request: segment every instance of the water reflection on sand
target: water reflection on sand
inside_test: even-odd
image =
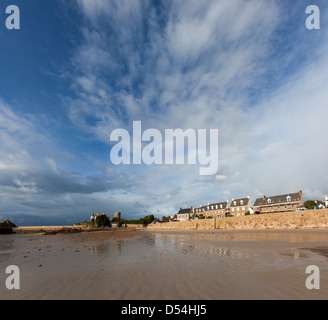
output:
[[[117,259],[134,261],[146,260],[161,255],[169,254],[179,256],[187,255],[203,259],[228,257],[234,259],[254,258],[260,256],[260,252],[256,250],[252,251],[251,248],[245,248],[245,245],[230,247],[231,241],[243,241],[243,242],[259,240],[287,240],[290,242],[303,242],[323,240],[327,240],[327,236],[309,235],[295,235],[267,234],[263,233],[253,234],[233,234],[229,233],[225,234],[208,233],[196,234],[185,234],[148,233],[135,239],[95,242],[90,251],[91,256],[111,256]],[[302,250],[295,248],[291,248],[284,251],[278,252],[281,256],[292,257],[295,259],[309,257],[309,254]]]
[[[157,255],[166,253],[177,254],[192,255],[205,258],[212,257],[222,257],[226,256],[235,258],[250,257],[249,253],[239,251],[221,247],[217,248],[202,246],[195,244],[191,246],[189,242],[177,237],[162,237],[154,235],[145,235],[137,239],[121,240],[115,240],[110,242],[102,241],[104,242],[94,243],[90,248],[90,254],[93,256],[106,256],[111,255],[117,258],[126,256],[133,261],[133,256],[137,255],[139,261],[141,256],[145,257],[149,256],[153,257]]]

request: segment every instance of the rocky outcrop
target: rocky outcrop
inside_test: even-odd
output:
[[[0,224],[0,234],[8,234],[13,232],[12,229],[13,228],[17,227],[16,226],[15,224],[8,220],[2,220]]]

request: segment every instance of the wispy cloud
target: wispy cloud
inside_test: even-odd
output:
[[[91,58],[87,78],[95,82],[91,88],[102,88],[110,99],[98,106],[89,100],[85,108],[73,104],[75,119],[88,119],[81,128],[94,134],[97,139],[108,143],[108,131],[118,127],[131,128],[131,121],[141,119],[145,127],[166,128],[220,128],[220,148],[221,171],[217,178],[206,182],[207,185],[219,187],[217,194],[213,193],[212,197],[220,197],[219,193],[228,188],[239,194],[252,193],[258,188],[273,192],[283,192],[317,182],[297,174],[305,168],[305,161],[299,158],[313,142],[321,145],[325,128],[315,125],[315,113],[326,114],[323,104],[325,92],[324,88],[326,76],[322,71],[326,64],[322,55],[317,61],[308,61],[307,51],[312,49],[310,44],[305,45],[300,36],[307,32],[303,25],[295,25],[284,4],[276,1],[210,1],[205,4],[197,1],[184,1],[164,3],[159,7],[153,8],[141,1],[134,1],[131,7],[124,1],[117,7],[111,1],[99,2],[94,9],[86,10],[88,2],[76,2],[82,7],[85,17],[91,22],[90,27],[95,33],[85,33],[85,43],[77,49],[77,54],[74,58],[78,66],[82,52],[91,45],[95,57],[105,50],[108,57],[106,66],[111,67],[114,82],[103,76]],[[192,193],[183,193],[191,179],[197,181],[196,168],[189,167],[182,171],[166,166],[165,175],[185,177],[174,181],[182,188],[174,205],[186,198],[192,201],[196,196]],[[86,99],[94,98],[86,88],[79,87]],[[296,63],[300,47],[305,51],[301,54],[305,61]],[[137,177],[148,181],[149,169]],[[198,188],[198,200],[203,197],[202,188]],[[308,159],[317,168],[323,168],[316,165],[318,160]],[[321,81],[322,85],[313,87],[316,81]],[[305,122],[312,130],[304,130]],[[289,12],[296,13],[300,5]],[[290,68],[290,72],[286,75],[285,68]],[[168,189],[163,186],[163,195]],[[322,187],[327,183],[323,178]],[[295,19],[300,22],[303,16]],[[292,38],[293,44],[287,44]],[[159,185],[157,180],[152,185]],[[313,106],[314,96],[317,100]]]

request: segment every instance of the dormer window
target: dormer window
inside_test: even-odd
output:
[[[223,207],[221,203],[220,206],[221,210]]]
[[[213,211],[214,208],[212,204],[211,208]]]
[[[235,201],[233,203],[236,207],[236,201]]]
[[[241,200],[240,203],[240,205],[243,205],[243,200]]]
[[[267,200],[268,204],[271,204],[271,199],[270,198]]]
[[[286,198],[287,201],[291,201],[291,197],[288,195]]]
[[[218,205],[214,206],[217,208],[215,209],[218,209]]]

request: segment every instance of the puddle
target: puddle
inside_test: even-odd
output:
[[[318,254],[323,256],[327,258],[328,258],[328,247],[324,246],[322,247],[307,248],[303,248],[303,250],[306,250],[311,251]]]
[[[283,256],[293,257],[294,259],[305,258],[310,258],[311,256],[311,254],[304,250],[309,250],[307,249],[288,249],[288,250],[280,252],[279,254]]]

